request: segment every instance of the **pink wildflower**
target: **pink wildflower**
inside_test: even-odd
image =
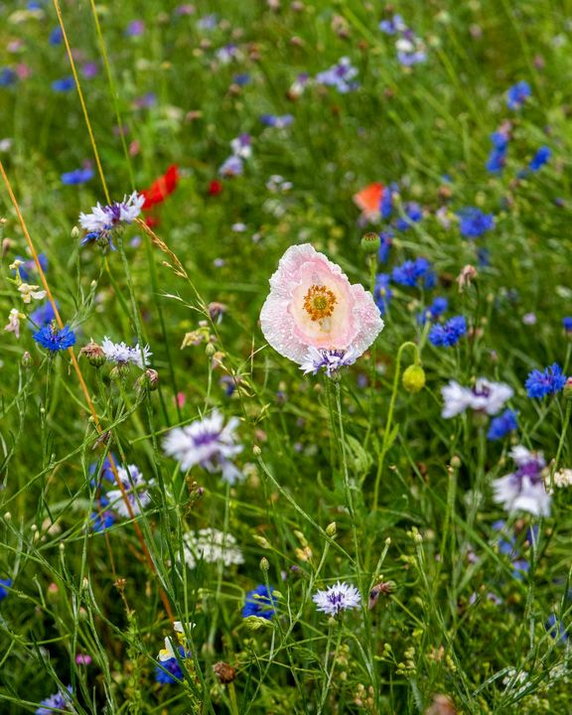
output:
[[[260,319],[262,331],[267,341],[277,352],[301,365],[307,361],[309,348],[328,351],[346,351],[351,350],[356,359],[371,345],[385,325],[371,295],[359,284],[352,285],[340,267],[330,261],[308,243],[289,247],[279,262],[278,268],[270,280],[271,291],[262,308]]]

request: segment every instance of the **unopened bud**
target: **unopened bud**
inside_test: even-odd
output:
[[[33,360],[29,352],[25,351],[22,356],[21,363],[24,368],[29,368],[32,364]]]
[[[424,370],[420,364],[412,364],[403,372],[402,381],[403,386],[409,393],[416,393],[422,390],[426,383],[426,378]]]
[[[234,681],[236,677],[236,669],[229,664],[222,661],[219,661],[213,665],[213,671],[219,680],[222,684],[226,684],[230,683]]]
[[[79,351],[79,356],[85,356],[91,365],[97,368],[101,367],[106,361],[106,357],[102,347],[93,341],[91,341]]]
[[[374,232],[368,232],[362,237],[361,242],[361,248],[364,253],[371,254],[377,253],[379,249],[381,244],[381,240],[379,234]]]
[[[266,557],[262,557],[260,561],[260,566],[261,570],[266,572],[269,571],[270,567],[269,561]]]
[[[332,523],[328,524],[325,530],[326,534],[330,537],[334,537],[336,535],[337,531],[337,526],[336,522],[330,522]]]
[[[157,371],[151,368],[147,368],[144,372],[136,381],[136,386],[138,390],[143,390],[154,391],[158,388],[159,380],[159,375]]]

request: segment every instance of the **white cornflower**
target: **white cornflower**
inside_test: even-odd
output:
[[[511,456],[517,465],[516,471],[492,482],[494,502],[502,504],[503,508],[510,513],[525,511],[537,516],[549,516],[550,512],[551,498],[545,487],[542,473],[546,465],[545,461],[541,453],[531,452],[523,446],[519,445],[511,450]]]
[[[225,566],[244,563],[244,558],[240,549],[236,546],[237,542],[234,536],[211,527],[194,532],[188,532],[183,536],[184,546],[184,560],[189,568],[194,569],[199,561],[210,563],[223,562]]]
[[[311,374],[316,375],[322,367],[329,378],[342,367],[348,366],[354,363],[360,355],[357,351],[352,348],[345,350],[331,350],[319,349],[313,346],[309,346],[305,357],[300,367],[304,374],[313,373]]]
[[[331,616],[335,616],[345,610],[359,608],[361,601],[361,596],[357,588],[350,584],[339,582],[329,587],[325,590],[318,591],[312,598],[317,607],[317,610],[325,613]]]
[[[476,411],[484,412],[489,415],[493,415],[499,412],[507,400],[513,396],[514,392],[510,386],[504,383],[491,382],[485,378],[478,378],[473,388],[462,387],[457,381],[452,380],[441,390],[444,401],[444,406],[442,412],[442,417],[451,418],[470,408]]]
[[[19,338],[20,332],[20,312],[16,309],[12,309],[10,312],[8,322],[6,326],[4,327],[4,331],[11,332],[15,334],[16,338]]]
[[[131,507],[131,511],[134,516],[139,515],[143,509],[150,503],[151,497],[146,487],[153,485],[153,481],[147,482],[136,465],[131,464],[126,467],[117,466],[117,474],[123,487],[123,491],[119,488],[106,491],[106,496],[109,501],[109,507],[125,518],[129,518],[131,515],[130,511],[125,501],[124,494]]]
[[[21,294],[22,299],[25,304],[29,304],[33,300],[42,300],[46,295],[46,290],[40,290],[38,285],[31,285],[26,283],[22,283],[18,286],[18,290]]]
[[[124,342],[114,343],[106,336],[103,340],[101,346],[107,360],[120,365],[133,364],[142,369],[148,366],[150,363],[151,352],[149,346],[146,346],[141,349],[138,343],[133,347],[127,346]]]
[[[103,231],[109,231],[121,223],[130,223],[139,216],[142,207],[146,198],[135,191],[129,197],[125,196],[122,202],[116,202],[110,205],[102,206],[98,203],[90,213],[81,213],[79,219],[80,224],[86,231],[99,233]]]
[[[209,416],[193,422],[189,425],[171,430],[163,442],[163,447],[167,455],[179,460],[182,470],[186,471],[195,465],[199,465],[211,473],[221,472],[224,481],[233,484],[243,476],[239,469],[230,461],[242,451],[243,446],[236,443],[235,431],[239,423],[238,418],[233,417],[224,426],[224,416],[215,409]]]

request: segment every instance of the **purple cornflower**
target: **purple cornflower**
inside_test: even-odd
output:
[[[342,57],[337,64],[325,71],[318,73],[315,79],[317,83],[334,87],[341,93],[346,93],[358,88],[359,84],[352,80],[358,75],[358,70],[352,66],[350,59],[346,57]]]
[[[330,616],[337,616],[341,611],[359,608],[361,603],[361,596],[358,590],[354,586],[347,583],[338,581],[337,583],[329,587],[325,590],[321,590],[314,594],[312,598],[317,607],[317,610],[325,613]]]
[[[211,473],[221,472],[223,480],[232,484],[244,477],[232,461],[243,449],[242,445],[236,443],[235,431],[240,421],[235,416],[224,425],[224,416],[215,409],[210,415],[200,420],[196,420],[189,425],[176,428],[170,431],[163,442],[163,446],[165,453],[179,461],[182,470],[186,471],[195,465],[199,465]]]
[[[135,37],[140,36],[144,33],[145,29],[145,24],[143,20],[137,19],[130,22],[127,27],[125,31],[125,35],[131,37]]]
[[[352,348],[345,350],[337,350],[319,349],[313,346],[309,346],[303,361],[299,367],[305,375],[311,373],[315,375],[322,369],[329,378],[342,367],[350,366],[356,361],[359,356]]]
[[[550,394],[555,394],[561,391],[566,383],[566,376],[563,374],[562,369],[557,363],[553,363],[551,366],[547,367],[542,371],[536,369],[530,372],[525,383],[525,387],[530,398],[535,398],[539,399]]]
[[[289,126],[293,123],[294,119],[293,115],[289,114],[283,115],[279,115],[265,114],[260,116],[260,120],[264,125],[281,129]]]
[[[74,712],[73,704],[71,700],[71,696],[72,690],[71,686],[67,686],[67,692],[63,691],[59,691],[55,694],[45,699],[40,702],[40,707],[35,711],[35,715],[52,715],[57,712]]]
[[[94,175],[94,171],[89,167],[85,167],[61,174],[60,178],[62,182],[67,185],[77,185],[82,184],[92,179]]]
[[[429,332],[429,340],[434,346],[441,347],[450,347],[454,345],[459,341],[461,337],[465,335],[467,330],[466,320],[464,316],[459,315],[452,318],[443,324],[434,325]]]
[[[409,260],[404,262],[401,266],[394,267],[391,275],[393,281],[401,285],[412,287],[417,286],[422,280],[425,287],[429,288],[435,286],[435,276],[430,263],[426,258],[420,257],[413,261]]]
[[[374,300],[382,315],[385,315],[392,297],[393,293],[390,287],[390,274],[377,274],[374,292]]]
[[[240,156],[232,155],[227,158],[219,168],[218,172],[221,176],[226,177],[232,177],[242,175],[244,171],[244,163]]]
[[[510,409],[506,409],[502,414],[491,420],[487,434],[487,440],[494,441],[502,439],[508,434],[518,428],[517,413]]]
[[[81,226],[87,231],[81,242],[82,246],[95,241],[103,246],[111,245],[111,232],[123,223],[130,224],[138,217],[145,200],[144,196],[139,194],[135,191],[129,197],[125,196],[122,201],[103,206],[99,203],[88,213],[80,213],[79,221]]]
[[[462,235],[468,238],[477,238],[494,227],[494,216],[491,214],[485,214],[482,210],[475,207],[469,207],[459,210],[457,214],[460,219],[459,229]]]
[[[513,110],[520,109],[526,101],[532,94],[530,86],[526,81],[521,81],[509,88],[507,95],[507,104],[508,108]]]
[[[12,579],[0,579],[0,601],[4,600],[9,594],[9,590],[12,585]]]
[[[537,516],[549,516],[550,512],[551,496],[546,492],[542,473],[546,464],[542,454],[532,452],[520,445],[513,448],[510,453],[518,468],[513,472],[492,482],[494,501],[500,504],[511,514],[521,511],[525,511]]]
[[[140,97],[136,98],[133,102],[134,107],[138,109],[147,109],[152,107],[156,105],[157,101],[157,96],[155,92],[148,92]]]
[[[388,20],[384,20],[379,23],[379,29],[386,34],[391,35],[403,32],[407,29],[402,17],[400,14],[394,14],[393,17]]]
[[[51,85],[53,91],[58,92],[65,92],[69,91],[74,88],[75,82],[73,76],[68,77],[53,81]]]
[[[95,61],[91,61],[85,63],[82,67],[82,72],[83,76],[87,79],[92,79],[99,74],[99,65]]]
[[[245,601],[242,611],[242,617],[256,616],[270,620],[275,614],[275,609],[276,601],[272,594],[274,588],[262,584],[253,589],[246,594]]]
[[[551,157],[552,153],[551,148],[544,146],[539,148],[532,159],[529,164],[529,168],[532,172],[537,171],[548,162]]]
[[[53,354],[59,351],[64,350],[74,345],[76,341],[76,336],[69,326],[65,326],[62,330],[59,330],[52,325],[43,325],[32,337],[37,343],[48,350]]]
[[[161,685],[172,684],[183,681],[184,677],[183,672],[177,658],[173,657],[161,662],[161,664],[156,666],[155,671],[155,681]],[[179,656],[184,658],[184,655]]]
[[[419,314],[417,320],[419,324],[424,324],[428,319],[434,321],[442,315],[448,309],[448,299],[444,297],[438,296],[433,301],[431,305]]]
[[[401,231],[404,231],[411,227],[412,224],[420,221],[423,217],[423,212],[421,206],[416,202],[407,202],[404,207],[405,218],[401,217],[398,217],[395,222],[395,228]]]

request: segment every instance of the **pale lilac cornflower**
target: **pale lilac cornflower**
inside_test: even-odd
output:
[[[244,557],[234,536],[213,528],[207,528],[196,531],[186,532],[183,537],[184,547],[183,557],[188,568],[194,569],[198,562],[215,563],[220,562],[227,566],[244,564]]]
[[[106,497],[109,502],[109,507],[125,518],[129,518],[131,514],[125,499],[130,503],[132,515],[139,515],[142,511],[151,502],[151,496],[146,487],[153,485],[153,480],[147,482],[136,465],[131,464],[126,467],[121,466],[117,467],[117,475],[123,487],[123,491],[119,488],[106,491]]]
[[[129,224],[133,222],[139,215],[146,198],[135,191],[128,198],[126,195],[122,201],[103,206],[99,203],[93,208],[90,213],[80,213],[79,222],[81,226],[88,232],[81,242],[84,245],[93,241],[97,241],[102,237],[106,237],[109,232],[123,223]]]
[[[319,349],[313,346],[309,346],[305,357],[300,367],[305,375],[311,373],[315,376],[322,368],[328,377],[332,377],[339,369],[353,364],[361,354],[351,347],[346,350],[335,350]]]
[[[491,415],[497,414],[514,393],[513,389],[508,384],[492,382],[484,378],[478,378],[473,388],[464,387],[452,379],[441,391],[444,401],[444,406],[442,412],[442,417],[451,418],[463,412],[468,408]]]
[[[358,71],[351,63],[349,57],[342,57],[337,64],[326,70],[317,74],[314,80],[319,84],[335,87],[341,93],[347,93],[358,88],[359,84],[353,79],[357,76]]]
[[[289,191],[293,187],[293,183],[287,180],[280,175],[271,175],[266,183],[266,187],[270,192],[275,193],[280,193]]]
[[[230,145],[232,150],[233,155],[246,159],[251,158],[252,154],[251,138],[249,134],[243,133],[231,141]]]
[[[525,511],[537,516],[550,516],[551,496],[547,493],[542,473],[547,465],[541,452],[532,452],[520,445],[513,448],[510,454],[517,466],[515,471],[492,482],[494,501],[502,505],[505,510],[511,514],[521,511]]]
[[[338,615],[341,611],[359,608],[361,601],[361,596],[357,588],[350,584],[338,581],[337,583],[329,587],[325,590],[318,591],[312,598],[317,607],[317,610],[332,616]]]
[[[71,686],[67,686],[67,690],[61,690],[45,699],[40,702],[40,707],[35,710],[35,715],[51,715],[56,712],[69,712],[73,713],[77,712],[73,705],[72,696],[73,691]]]
[[[244,477],[232,461],[243,449],[242,445],[236,443],[235,431],[239,423],[238,418],[232,417],[225,425],[223,415],[215,409],[211,414],[184,427],[179,427],[170,431],[163,442],[163,446],[165,453],[180,462],[180,467],[184,472],[194,466],[199,465],[211,473],[221,473],[223,481],[232,484]]]
[[[227,177],[232,177],[242,175],[244,171],[244,164],[243,160],[239,157],[234,155],[229,156],[219,168],[218,172],[220,176]]]
[[[233,43],[230,43],[216,50],[215,55],[218,60],[224,65],[229,64],[233,60],[238,58],[239,54],[239,49],[237,45]]]
[[[133,347],[129,347],[123,342],[115,343],[106,336],[103,340],[101,346],[107,360],[120,366],[125,366],[132,363],[141,369],[143,369],[149,365],[152,354],[148,345],[141,349],[138,343]]]
[[[18,339],[20,335],[20,312],[16,309],[12,309],[10,312],[7,325],[4,327],[4,331],[9,332],[13,332]]]

